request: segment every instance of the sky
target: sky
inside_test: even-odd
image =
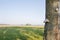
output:
[[[40,25],[44,25],[43,20],[44,22],[45,16],[45,0],[0,0],[0,24],[27,24]]]

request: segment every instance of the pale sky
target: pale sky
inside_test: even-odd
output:
[[[45,24],[43,22],[45,18],[45,0],[0,0],[0,24],[25,24],[30,23],[28,24],[32,24],[36,25],[34,24],[39,25],[37,24],[42,25]]]

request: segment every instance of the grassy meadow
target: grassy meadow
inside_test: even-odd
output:
[[[43,38],[44,28],[42,27],[0,27],[0,40],[43,40]]]

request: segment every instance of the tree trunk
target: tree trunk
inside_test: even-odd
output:
[[[59,7],[60,9],[59,4],[59,0],[46,0],[46,19],[50,20],[48,21],[50,22],[45,22],[45,26],[44,35],[44,40],[60,40],[59,37],[59,28],[58,23],[58,19]]]

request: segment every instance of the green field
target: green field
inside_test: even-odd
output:
[[[0,27],[0,40],[43,40],[43,35],[44,29],[43,28],[35,27]]]

